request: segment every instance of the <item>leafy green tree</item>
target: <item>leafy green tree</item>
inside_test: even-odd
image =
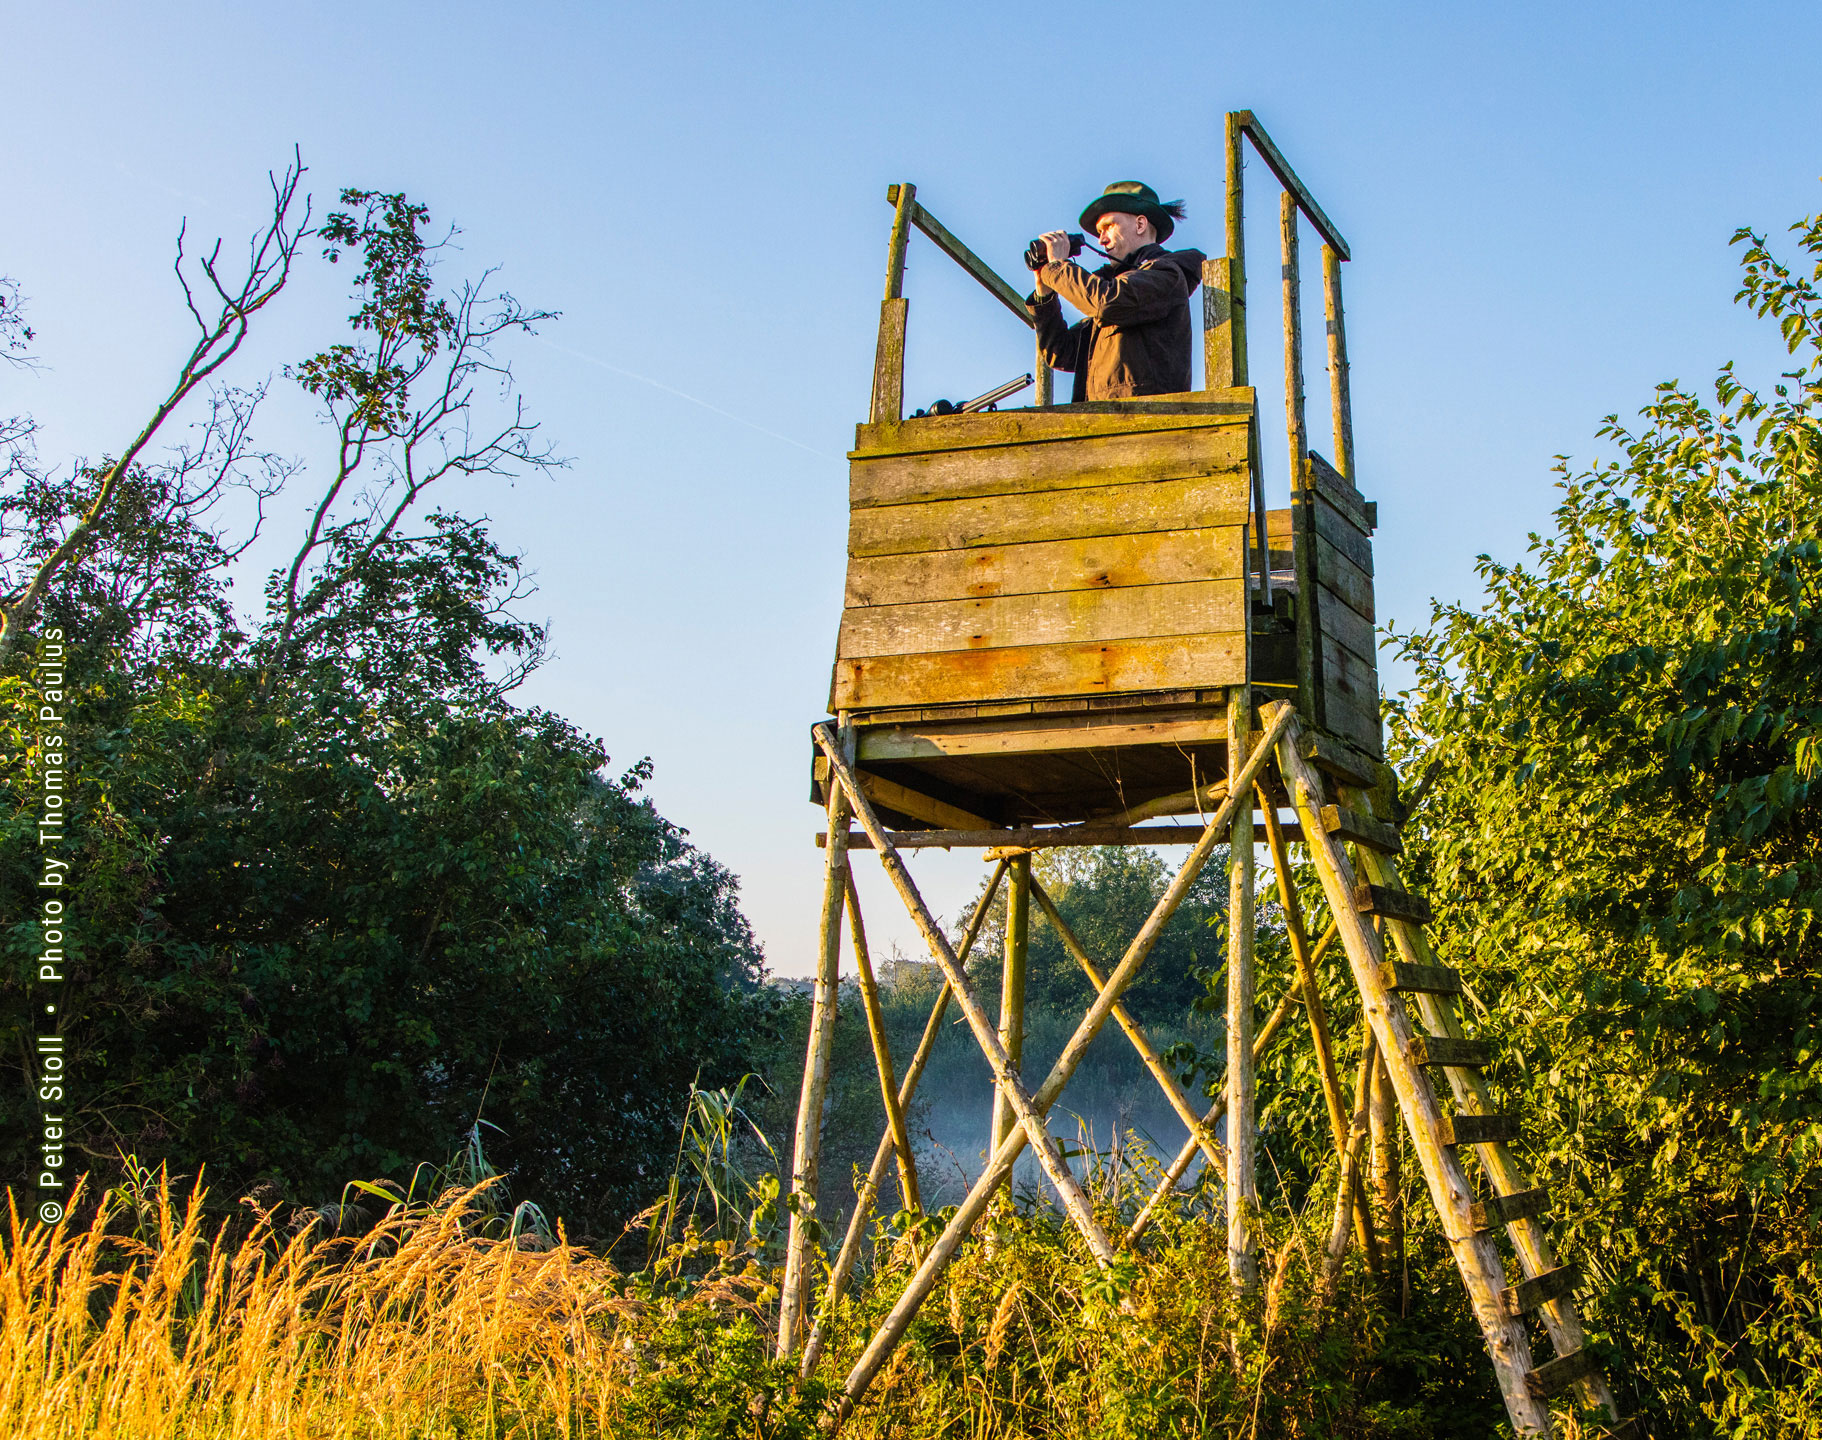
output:
[[[216,508],[234,487],[268,500],[302,468],[257,450],[250,427],[261,393],[219,390],[191,447],[50,473],[23,449],[0,497],[0,573],[9,615],[65,641],[72,837],[67,1002],[75,1151],[104,1171],[118,1151],[213,1173],[220,1194],[264,1176],[312,1202],[335,1198],[344,1183],[443,1159],[479,1123],[514,1183],[583,1228],[608,1230],[661,1189],[690,1085],[734,1082],[778,1024],[732,877],[659,816],[641,793],[646,765],[609,779],[602,747],[561,718],[505,698],[543,653],[544,632],[514,614],[524,574],[478,522],[450,512],[419,513],[427,488],[448,475],[509,475],[559,464],[527,420],[495,343],[545,317],[482,284],[439,288],[425,210],[401,196],[350,190],[319,232],[334,256],[358,256],[351,336],[292,370],[333,421],[332,462],[291,559],[272,574],[260,613],[240,614],[227,586],[258,519],[231,537]],[[0,744],[7,756],[0,862],[6,1001],[15,1012],[33,971],[36,861],[31,647],[21,642],[0,677]],[[21,1040],[18,1084],[0,1099],[0,1164],[25,1173],[32,1065]],[[500,408],[477,403],[482,379],[506,385]]]
[[[1440,949],[1465,971],[1475,1021],[1505,1047],[1497,1078],[1525,1125],[1534,1164],[1566,1224],[1562,1248],[1590,1273],[1589,1315],[1615,1348],[1619,1384],[1670,1424],[1656,1433],[1813,1434],[1822,1423],[1822,1303],[1818,1302],[1815,1235],[1822,1218],[1822,931],[1822,820],[1816,787],[1822,689],[1822,216],[1795,226],[1807,273],[1795,272],[1745,230],[1743,302],[1778,325],[1795,367],[1765,395],[1723,368],[1709,401],[1675,383],[1662,385],[1636,430],[1610,416],[1601,433],[1620,458],[1564,477],[1554,534],[1533,539],[1528,565],[1479,564],[1489,594],[1483,607],[1438,606],[1429,630],[1400,640],[1418,679],[1392,713],[1397,755],[1409,765],[1438,760],[1442,778],[1408,834],[1418,885],[1438,901]]]

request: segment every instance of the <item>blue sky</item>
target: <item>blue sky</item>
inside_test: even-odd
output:
[[[658,805],[741,877],[747,908],[779,973],[809,969],[820,875],[807,788],[808,725],[822,716],[842,585],[846,451],[866,403],[892,180],[912,179],[929,208],[1015,282],[1027,238],[1066,223],[1111,179],[1141,178],[1191,207],[1175,243],[1221,251],[1221,113],[1252,107],[1348,238],[1356,258],[1345,270],[1360,485],[1381,507],[1377,554],[1382,619],[1421,622],[1432,598],[1472,598],[1476,553],[1516,559],[1553,506],[1552,456],[1592,459],[1601,416],[1636,412],[1661,378],[1701,384],[1727,358],[1761,378],[1777,369],[1779,347],[1735,306],[1730,234],[1742,224],[1773,232],[1822,206],[1822,27],[1814,4],[1361,5],[575,5],[177,4],[12,7],[0,268],[25,286],[45,368],[0,376],[0,406],[38,414],[50,456],[115,451],[138,425],[188,340],[169,265],[175,229],[240,239],[259,223],[265,174],[301,145],[320,207],[343,185],[406,190],[463,231],[450,274],[501,264],[503,284],[564,317],[513,357],[534,414],[574,466],[554,479],[453,492],[539,573],[533,616],[553,622],[556,657],[521,693],[603,737],[618,766],[651,755]],[[1028,367],[1027,333],[920,239],[911,250],[910,402],[974,393]],[[255,336],[238,377],[254,379],[322,346],[346,311],[338,272],[312,262]],[[1248,170],[1255,307],[1274,306],[1275,195],[1260,165]],[[279,379],[266,441],[320,464],[325,435]],[[977,861],[925,854],[914,869],[945,913],[974,890]],[[875,944],[918,952],[909,924],[868,875]],[[1256,326],[1253,356],[1269,436],[1280,428],[1273,339]],[[1310,409],[1317,448],[1326,449],[1319,372]]]

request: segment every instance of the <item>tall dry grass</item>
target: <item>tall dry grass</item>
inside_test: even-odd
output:
[[[648,1343],[665,1286],[661,1270],[633,1278],[567,1240],[480,1233],[484,1184],[445,1194],[432,1204],[400,1204],[359,1239],[281,1234],[267,1214],[246,1225],[205,1227],[203,1190],[176,1199],[164,1179],[137,1214],[114,1193],[104,1198],[86,1226],[43,1228],[12,1211],[0,1283],[0,1434],[28,1440],[182,1435],[200,1440],[431,1440],[443,1437],[557,1437],[661,1433],[650,1384],[665,1362]],[[689,1286],[690,1301],[723,1333],[759,1337],[768,1276],[751,1267]]]

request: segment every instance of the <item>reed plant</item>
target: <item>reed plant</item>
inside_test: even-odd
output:
[[[85,1218],[44,1228],[12,1207],[0,1276],[0,1434],[32,1440],[179,1435],[197,1440],[468,1440],[659,1436],[690,1440],[808,1440],[828,1418],[837,1387],[945,1216],[894,1215],[876,1223],[871,1261],[835,1314],[825,1361],[807,1381],[774,1357],[780,1219],[776,1176],[742,1170],[739,1090],[697,1093],[688,1110],[671,1184],[609,1255],[573,1241],[532,1207],[513,1204],[474,1130],[457,1160],[406,1185],[354,1184],[341,1204],[280,1214],[246,1200],[232,1217],[210,1211],[206,1190],[129,1164],[127,1182],[70,1211]],[[1326,1308],[1313,1301],[1320,1196],[1263,1215],[1266,1284],[1242,1296],[1226,1283],[1226,1228],[1212,1187],[1156,1226],[1143,1248],[1104,1272],[1036,1190],[1001,1197],[977,1241],[965,1247],[844,1432],[855,1437],[1089,1440],[1202,1436],[1430,1436],[1495,1432],[1498,1402],[1456,1292],[1442,1286],[1425,1319],[1393,1320],[1365,1277],[1351,1274]],[[1085,1133],[1072,1156],[1106,1224],[1128,1223],[1157,1166],[1128,1140],[1102,1149]]]

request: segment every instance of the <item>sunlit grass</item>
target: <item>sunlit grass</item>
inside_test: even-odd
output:
[[[629,1383],[647,1368],[634,1337],[653,1301],[612,1264],[564,1240],[480,1233],[482,1185],[446,1193],[431,1204],[400,1204],[359,1239],[281,1234],[267,1215],[247,1225],[205,1225],[202,1189],[174,1199],[166,1182],[136,1212],[115,1193],[104,1198],[85,1228],[42,1227],[11,1212],[0,1293],[0,1434],[46,1440],[62,1437],[331,1437],[558,1436],[628,1433],[639,1405]],[[766,1279],[757,1271],[696,1289],[691,1300],[730,1325],[751,1312]]]

